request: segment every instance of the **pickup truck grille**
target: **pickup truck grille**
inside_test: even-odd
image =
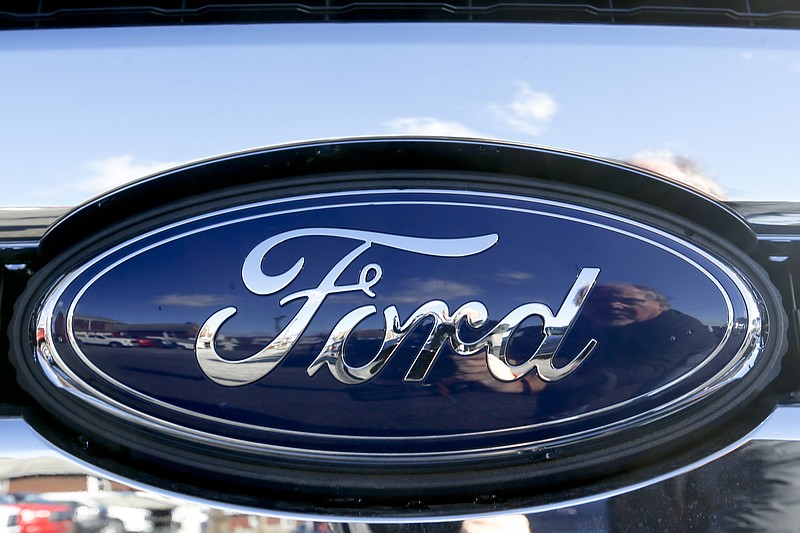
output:
[[[113,2],[74,1],[58,2],[44,0],[5,2],[0,6],[0,28],[48,28],[108,26],[286,22],[349,22],[396,21],[555,22],[617,24],[657,24],[756,27],[797,27],[800,22],[800,13],[795,2],[776,0],[765,1],[751,0],[698,2],[684,1],[671,2],[665,1],[598,0],[583,2],[504,2],[473,0],[456,0],[449,2],[353,2],[345,0],[310,0],[303,2],[237,2],[230,5],[181,0],[141,3],[133,1]]]

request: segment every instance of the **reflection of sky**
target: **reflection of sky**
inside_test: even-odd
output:
[[[800,33],[774,30],[528,25],[432,25],[347,25],[288,25],[2,32],[0,36],[0,101],[7,102],[0,125],[0,175],[4,205],[78,203],[106,187],[169,165],[251,147],[309,138],[395,133],[472,134],[558,147],[623,159],[645,150],[664,150],[693,158],[724,187],[731,199],[798,200],[796,145],[800,133]]]

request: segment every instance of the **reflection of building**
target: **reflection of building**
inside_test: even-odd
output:
[[[91,332],[95,333],[108,332],[114,332],[119,325],[124,324],[113,319],[103,317],[83,316],[73,318],[72,328],[74,332]]]
[[[63,461],[44,457],[27,459],[24,464],[14,465],[6,465],[0,462],[0,469],[2,473],[0,479],[0,492],[9,493],[73,492],[87,490],[88,486],[99,487],[94,482],[90,482],[88,476],[81,474],[76,474],[73,466]],[[115,490],[129,490],[126,486],[115,484],[102,487]]]

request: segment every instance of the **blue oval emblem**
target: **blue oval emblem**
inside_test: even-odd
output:
[[[36,319],[38,360],[44,375],[82,402],[170,438],[256,453],[337,462],[381,458],[398,463],[466,459],[563,445],[646,425],[687,409],[713,391],[742,378],[761,354],[763,309],[748,282],[713,254],[666,231],[604,210],[554,199],[506,194],[427,189],[358,190],[260,201],[240,201],[231,206],[179,213],[147,230],[145,221],[114,245],[99,244],[91,257],[76,262],[44,297]]]

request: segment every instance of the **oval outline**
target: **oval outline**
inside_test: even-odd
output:
[[[763,351],[762,324],[768,318],[757,293],[744,276],[733,267],[723,263],[709,252],[659,228],[611,213],[562,201],[500,193],[415,188],[411,189],[364,189],[296,196],[255,202],[214,210],[154,229],[115,245],[58,280],[40,301],[40,308],[36,313],[36,328],[45,327],[45,340],[49,354],[40,354],[38,345],[34,354],[48,379],[58,387],[119,418],[169,433],[181,432],[177,438],[191,440],[249,450],[268,450],[318,457],[344,457],[348,459],[395,458],[403,462],[404,458],[425,457],[454,457],[473,458],[477,454],[541,447],[545,444],[562,443],[623,429],[631,424],[648,423],[683,409],[716,390],[745,376]],[[747,310],[747,329],[739,349],[728,364],[713,377],[694,389],[651,410],[589,429],[536,441],[519,442],[483,449],[404,453],[376,453],[348,452],[291,447],[240,439],[183,426],[137,410],[93,389],[74,373],[59,356],[46,325],[51,322],[56,301],[78,276],[107,257],[150,237],[192,223],[245,210],[315,199],[388,194],[417,194],[421,193],[507,199],[527,204],[547,205],[589,214],[635,227],[659,236],[693,251],[719,268],[738,289]],[[734,326],[730,297],[716,278],[690,258],[662,244],[618,228],[561,214],[547,213],[519,207],[451,202],[408,201],[349,203],[306,207],[246,216],[181,233],[139,249],[105,267],[83,286],[71,302],[67,315],[67,335],[72,347],[87,367],[112,385],[166,409],[219,423],[260,431],[322,438],[377,441],[386,440],[407,440],[428,441],[513,433],[573,421],[616,409],[670,388],[695,373],[717,356],[728,340]],[[384,205],[388,204],[447,205],[514,211],[563,219],[594,226],[639,240],[672,254],[701,272],[718,288],[728,308],[728,324],[723,338],[701,364],[670,382],[646,393],[598,410],[531,425],[470,433],[422,436],[373,437],[304,432],[259,426],[219,419],[162,402],[116,381],[94,366],[78,346],[72,327],[73,312],[80,298],[93,283],[120,264],[151,249],[194,234],[250,220],[310,210],[344,208],[362,205]]]

